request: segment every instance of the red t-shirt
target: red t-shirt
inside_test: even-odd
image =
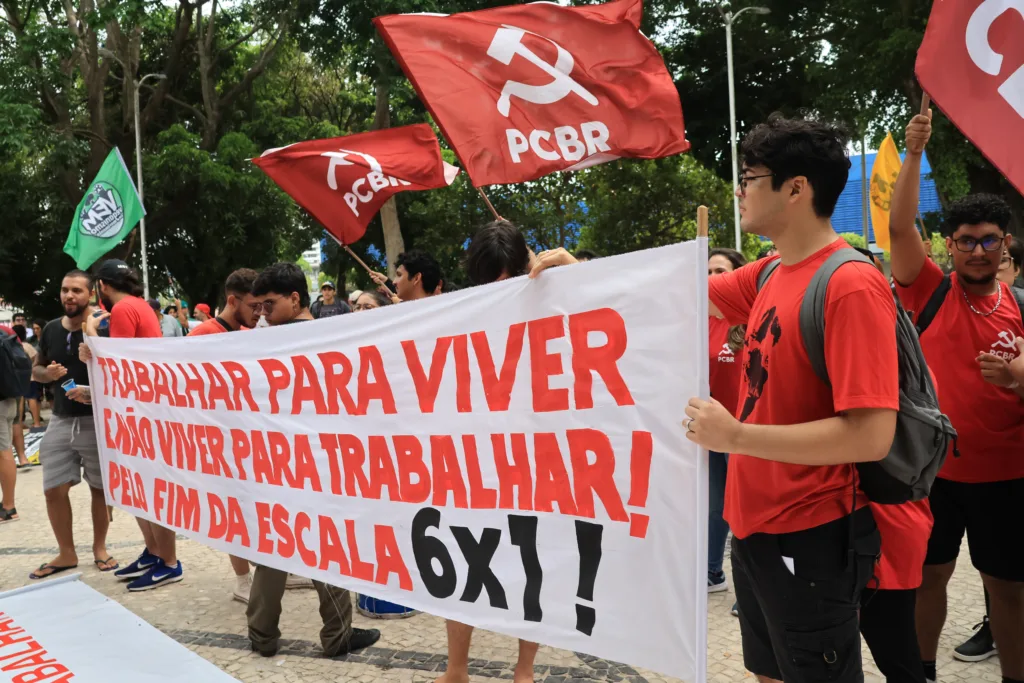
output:
[[[196,336],[221,333],[229,331],[219,322],[217,318],[210,318],[194,328],[190,330],[188,336]]]
[[[936,316],[921,338],[922,350],[936,379],[940,408],[947,414],[958,433],[959,458],[953,457],[952,448],[939,474],[943,479],[969,483],[991,482],[1024,478],[1024,402],[1013,391],[990,384],[982,376],[976,359],[981,352],[990,352],[1011,360],[1018,355],[1013,339],[1024,334],[1024,330],[1019,311],[1009,287],[1001,282],[1002,298],[998,309],[987,317],[974,313],[968,304],[962,287],[955,273],[951,275],[952,286]],[[927,260],[915,282],[908,286],[897,285],[896,289],[906,310],[919,313],[945,276],[934,262]],[[970,301],[977,310],[987,312],[995,308],[998,298],[996,294],[983,297],[970,296]]]
[[[876,567],[877,588],[884,590],[915,590],[922,584],[922,572],[933,522],[929,504],[927,500],[913,501],[897,505],[869,504],[881,537],[881,556]]]
[[[109,330],[111,338],[157,338],[162,337],[161,325],[153,310],[142,298],[127,295],[113,306],[109,320]]]
[[[757,277],[770,260],[763,259],[735,271],[709,278],[709,296],[731,324],[747,324],[747,329],[738,414],[740,421],[765,425],[791,425],[827,419],[843,411],[868,408],[899,410],[899,392],[895,326],[895,305],[887,281],[873,266],[853,262],[839,269],[830,280],[825,305],[825,357],[832,385],[831,389],[816,376],[805,351],[799,324],[799,312],[806,286],[825,259],[837,249],[850,247],[841,238],[796,265],[780,265],[758,296]],[[737,538],[759,532],[778,534],[813,528],[851,513],[853,465],[813,466],[786,464],[732,453],[728,473],[724,515]]]
[[[736,353],[729,347],[728,336],[731,326],[726,320],[709,315],[709,378],[711,395],[735,415],[737,410],[740,385],[740,378],[742,363],[742,352]]]

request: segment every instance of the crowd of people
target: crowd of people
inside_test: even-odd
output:
[[[915,224],[921,157],[931,132],[930,115],[918,115],[906,128],[907,157],[895,187],[891,210],[891,282],[874,253],[834,272],[824,301],[826,383],[815,373],[800,333],[801,301],[820,264],[847,245],[829,222],[848,175],[847,137],[834,125],[776,117],[753,129],[742,145],[743,172],[737,189],[743,230],[771,239],[771,246],[752,264],[733,249],[715,248],[708,253],[711,399],[695,398],[684,408],[687,437],[710,451],[708,592],[728,591],[724,548],[732,533],[731,569],[745,665],[762,682],[862,681],[861,635],[888,683],[935,683],[937,651],[946,616],[947,588],[966,534],[972,563],[984,582],[987,613],[976,636],[956,649],[956,657],[974,662],[999,653],[1004,683],[1024,683],[1024,544],[1018,540],[1024,487],[1024,291],[1014,287],[1024,260],[1024,245],[1008,234],[1011,212],[1003,200],[990,195],[970,195],[949,205],[944,224],[950,273],[939,266]],[[68,490],[84,478],[92,493],[93,551],[95,566],[127,581],[128,591],[149,590],[182,580],[173,531],[139,519],[145,549],[124,569],[106,551],[107,516],[88,391],[84,334],[140,338],[217,334],[310,321],[442,295],[452,289],[434,257],[414,250],[398,257],[395,279],[372,273],[376,288],[339,297],[332,282],[323,283],[318,301],[311,302],[306,277],[295,264],[279,263],[258,272],[242,268],[226,277],[221,307],[194,306],[195,322],[180,301],[170,308],[142,298],[137,274],[123,261],[105,261],[94,275],[73,269],[61,284],[64,317],[37,326],[33,378],[39,387],[69,378],[80,386],[54,391],[53,412],[42,444],[43,490],[59,554],[31,573],[34,580],[77,566]],[[958,434],[926,500],[877,504],[859,492],[857,464],[882,460],[891,450],[901,398],[896,333],[898,302],[914,318],[940,405]],[[479,229],[467,248],[464,267],[470,285],[481,285],[595,258],[595,253],[532,252],[517,226],[499,219]],[[267,657],[278,652],[278,625],[285,588],[302,579],[232,556],[236,599],[246,603],[251,649]],[[378,630],[352,628],[352,600],[347,590],[312,581],[319,596],[324,654],[334,656],[366,647],[381,638]],[[449,620],[446,683],[467,682],[472,627]],[[532,681],[537,644],[520,640],[515,681]],[[4,514],[14,510],[13,491],[4,486]],[[104,311],[89,301],[95,285]]]

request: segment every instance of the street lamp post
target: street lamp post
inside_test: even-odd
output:
[[[136,182],[140,202],[144,207],[140,119],[140,105],[139,90],[147,79],[162,80],[166,79],[166,75],[159,73],[150,73],[133,83],[133,99],[137,173]],[[149,300],[149,285],[145,217],[144,212],[140,220],[140,235],[142,258],[142,269],[144,298]],[[128,68],[114,53],[104,47],[97,51],[103,56],[114,59],[121,65],[126,78],[130,77]]]
[[[750,6],[731,14],[720,7],[726,31],[727,63],[730,117],[730,136],[733,186],[734,222],[736,250],[742,252],[742,238],[740,226],[739,199],[734,193],[739,183],[739,174],[737,154],[737,147],[735,91],[732,39],[732,26],[736,19],[745,12],[750,11],[755,14],[766,15],[770,13],[770,9],[765,7]]]

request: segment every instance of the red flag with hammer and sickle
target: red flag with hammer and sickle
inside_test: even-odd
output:
[[[1024,193],[1024,0],[935,0],[916,62],[916,74],[922,87],[942,111],[1020,192]]]
[[[685,138],[682,110],[676,88],[656,47],[640,33],[641,0],[619,0],[602,5],[565,7],[552,3],[536,3],[449,15],[394,15],[375,18],[376,26],[464,166],[475,186],[529,181],[557,171],[576,170],[622,157],[655,158],[684,152],[690,148]]]
[[[342,137],[302,142],[267,151],[252,161],[299,204],[317,219],[343,246],[352,244],[363,236],[369,223],[387,200],[396,193],[409,190],[427,190],[449,186],[460,170],[443,161],[436,135],[427,123]]]

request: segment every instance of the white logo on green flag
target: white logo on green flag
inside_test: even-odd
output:
[[[134,185],[118,149],[114,148],[110,153],[76,209],[73,223],[63,250],[74,258],[78,267],[83,269],[87,268],[121,241],[135,226],[145,214]]]

